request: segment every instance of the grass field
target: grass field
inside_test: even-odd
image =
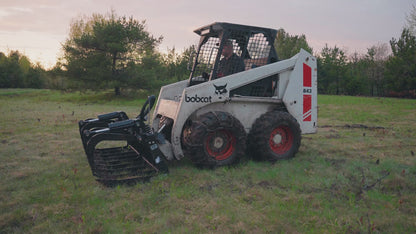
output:
[[[131,117],[136,115],[144,100],[114,98],[109,93],[62,93],[58,91],[6,89],[0,91],[0,233],[199,233],[203,232],[240,233],[416,233],[416,100],[335,96],[319,96],[319,133],[312,135],[304,135],[299,153],[291,160],[280,161],[274,164],[247,160],[234,167],[226,167],[213,170],[199,170],[185,160],[169,163],[170,175],[154,177],[150,182],[112,188],[103,187],[95,181],[90,171],[79,136],[77,122],[82,119],[117,110],[124,110]]]

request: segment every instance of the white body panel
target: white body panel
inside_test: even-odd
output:
[[[187,87],[187,80],[162,87],[154,113],[153,128],[158,131],[159,123],[159,117],[164,116],[168,117],[173,120],[173,124],[171,136],[171,144],[173,153],[175,158],[179,159],[183,157],[181,145],[181,136],[183,127],[185,123],[190,116],[198,116],[209,111],[222,111],[230,113],[242,123],[248,133],[255,120],[263,114],[274,109],[283,103],[290,114],[295,117],[299,123],[302,134],[313,133],[317,132],[317,72],[316,59],[306,51],[302,50],[296,55],[289,59],[266,65],[193,86]],[[230,97],[230,91],[243,86],[276,74],[280,74],[273,97],[254,97],[238,96]],[[224,89],[217,89],[222,86]]]

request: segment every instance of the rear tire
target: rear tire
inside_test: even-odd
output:
[[[244,154],[246,143],[246,133],[240,121],[228,113],[216,111],[217,112],[209,112],[202,115],[197,119],[193,121],[189,120],[187,124],[185,125],[182,136],[182,143],[185,156],[189,157],[194,164],[198,166],[211,168],[213,167],[229,165],[236,163]]]
[[[282,159],[294,157],[300,147],[301,139],[301,132],[299,124],[293,116],[286,112],[280,111],[272,111],[264,114],[257,119],[253,125],[248,137],[248,145],[249,153],[256,159],[271,161],[273,162]]]

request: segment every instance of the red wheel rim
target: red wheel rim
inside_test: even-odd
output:
[[[217,160],[224,160],[228,158],[233,154],[235,147],[236,140],[232,133],[230,131],[226,130],[220,130],[213,132],[208,134],[208,135],[205,141],[205,149],[206,151],[209,155]]]
[[[272,151],[277,154],[283,154],[289,151],[293,145],[294,137],[292,132],[288,126],[279,126],[272,131],[270,135],[269,141],[269,145]]]

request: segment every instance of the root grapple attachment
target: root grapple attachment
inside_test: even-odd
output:
[[[146,117],[153,105],[155,100],[155,96],[150,96],[146,102],[137,118],[131,119],[123,112],[114,112],[98,116],[98,118],[94,119],[81,120],[79,123],[79,128],[82,142],[92,173],[98,181],[107,186],[111,186],[125,183],[130,184],[139,181],[145,181],[158,174],[168,172],[167,164],[164,160],[164,157],[157,144],[164,140],[162,135],[154,132],[149,126],[144,123]]]

